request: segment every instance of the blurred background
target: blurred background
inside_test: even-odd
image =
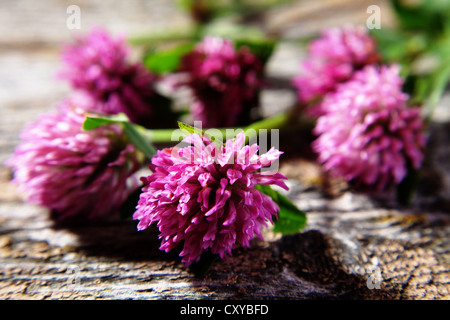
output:
[[[53,108],[70,90],[67,83],[56,80],[55,74],[60,67],[60,52],[63,45],[74,38],[78,34],[85,34],[95,26],[104,27],[113,34],[122,33],[131,38],[145,37],[150,34],[161,34],[189,30],[196,22],[186,8],[186,1],[147,0],[115,1],[73,1],[51,0],[40,1],[26,0],[5,0],[0,2],[0,116],[0,163],[4,162],[17,143],[19,133],[25,123],[36,119],[37,115]],[[298,73],[298,66],[304,54],[304,49],[296,40],[315,35],[323,28],[329,26],[340,26],[347,23],[364,24],[368,18],[367,7],[376,3],[381,9],[381,27],[389,27],[393,22],[389,1],[356,1],[344,0],[334,1],[324,0],[320,1],[306,0],[297,1],[275,0],[231,1],[213,1],[225,9],[218,21],[227,25],[242,24],[253,26],[268,35],[287,40],[278,45],[266,69],[267,75],[289,80]],[[262,92],[262,108],[269,114],[290,106],[296,98],[292,90],[280,90],[272,92]],[[72,13],[66,10],[72,5],[77,5],[80,9],[80,29],[69,29],[67,23]],[[227,9],[238,5],[239,9],[231,12]]]

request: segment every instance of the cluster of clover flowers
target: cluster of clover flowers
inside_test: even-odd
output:
[[[74,90],[54,111],[43,115],[22,132],[21,142],[8,162],[14,173],[13,181],[29,202],[49,208],[58,220],[104,220],[115,218],[126,200],[138,189],[140,195],[133,216],[140,231],[155,223],[160,232],[161,250],[170,251],[182,245],[180,255],[187,266],[198,261],[203,253],[208,252],[224,258],[238,245],[249,247],[251,238],[261,237],[262,228],[280,219],[281,208],[302,214],[287,198],[270,188],[271,184],[288,190],[282,174],[265,170],[278,160],[282,152],[274,148],[263,154],[258,154],[258,144],[247,145],[244,131],[221,144],[202,132],[189,129],[184,139],[185,144],[156,150],[151,143],[146,144],[139,132],[160,127],[171,117],[164,97],[154,88],[162,76],[153,73],[141,63],[129,61],[130,50],[123,37],[112,37],[103,29],[97,29],[68,45],[62,53],[63,69],[60,73],[61,78],[68,81]],[[401,91],[402,82],[396,66],[379,66],[374,41],[360,28],[326,30],[323,37],[311,43],[310,56],[302,65],[302,74],[293,82],[299,93],[299,100],[309,114],[318,117],[315,132],[318,136],[313,146],[325,168],[350,180],[374,186],[381,189],[404,178],[408,165],[420,168],[424,145],[423,125],[418,108],[407,106],[408,97]],[[185,86],[190,88],[194,99],[190,110],[194,118],[209,128],[239,126],[251,123],[263,83],[264,63],[245,46],[238,48],[228,39],[207,37],[184,55],[177,71],[184,75],[174,87]],[[137,180],[136,173],[148,164],[151,174]],[[87,125],[86,119],[100,119],[93,125]],[[305,216],[296,219],[302,227]],[[126,120],[113,116],[125,114]]]
[[[317,137],[312,146],[325,170],[344,178],[355,186],[362,189],[380,191],[398,184],[406,177],[409,169],[420,169],[424,156],[425,138],[423,117],[419,106],[409,106],[409,96],[402,91],[403,81],[400,75],[400,65],[383,65],[374,40],[364,27],[349,26],[342,28],[333,28],[324,30],[320,38],[313,40],[309,47],[309,56],[301,63],[301,74],[293,80],[293,85],[297,88],[298,98],[306,113],[316,119],[316,125],[313,131]]]

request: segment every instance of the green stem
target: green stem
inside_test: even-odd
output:
[[[146,138],[153,143],[162,143],[173,142],[172,138],[173,132],[178,129],[156,129],[154,130],[146,129],[141,131],[141,134]]]
[[[278,129],[282,127],[287,123],[290,118],[290,112],[284,112],[255,122],[246,127],[242,128],[233,127],[231,128],[216,128],[213,130],[219,130],[225,138],[228,133],[233,131],[238,132],[241,128],[246,134],[248,139],[254,137],[255,133],[257,134],[259,129]],[[178,129],[146,129],[139,131],[143,136],[153,143],[164,143],[177,142],[176,138],[180,136],[174,134],[175,130],[180,130]]]
[[[251,139],[251,138],[255,137],[260,129],[278,129],[282,127],[289,121],[290,117],[290,112],[283,112],[256,122],[255,122],[244,128],[244,132],[246,133],[247,139]]]

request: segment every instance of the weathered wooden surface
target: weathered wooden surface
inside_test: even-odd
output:
[[[0,299],[253,299],[450,299],[450,149],[450,118],[449,113],[450,96],[446,96],[436,113],[436,121],[432,123],[427,162],[419,192],[412,206],[408,208],[399,207],[388,193],[375,199],[350,192],[339,182],[324,185],[318,166],[308,157],[292,156],[282,162],[280,170],[290,178],[289,197],[308,213],[308,227],[299,234],[284,237],[266,232],[265,241],[255,240],[251,248],[238,248],[230,258],[216,263],[203,279],[196,278],[180,262],[175,252],[167,254],[158,250],[157,229],[136,232],[136,222],[129,220],[104,225],[63,227],[55,224],[44,209],[24,203],[9,183],[10,173],[3,165],[0,169]],[[0,40],[0,163],[5,160],[18,142],[18,135],[24,123],[34,120],[39,113],[49,110],[68,92],[68,88],[52,79],[58,65],[58,52],[61,42],[69,39],[71,34],[65,27],[65,9],[71,3],[47,1],[42,2],[9,0],[0,3],[0,30],[3,36]],[[79,1],[86,29],[93,24],[104,24],[112,29],[133,32],[187,23],[186,18],[166,1],[137,1],[119,8],[121,2]],[[314,1],[304,1],[276,9],[261,17],[270,31],[288,37],[315,31],[327,24],[346,22],[364,22],[366,2],[351,6],[342,2],[323,2],[324,9],[317,8]],[[296,73],[296,66],[303,53],[292,44],[286,43],[278,48],[268,68],[272,76],[288,79]],[[289,89],[281,88],[263,93],[265,112],[270,113],[288,106],[295,98]],[[299,148],[307,147],[308,137],[299,136],[291,144],[298,143]]]

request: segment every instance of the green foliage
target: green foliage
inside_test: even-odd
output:
[[[182,57],[187,53],[191,51],[194,47],[195,43],[191,42],[187,42],[169,49],[163,50],[155,50],[151,52],[144,56],[143,62],[147,69],[157,74],[161,75],[171,73],[177,71],[180,65]]]
[[[169,48],[159,47],[161,39],[155,35],[146,40],[144,39],[134,40],[132,41],[152,47],[153,49],[144,54],[142,61],[146,68],[156,74],[161,75],[169,74],[179,70],[183,56],[192,51],[197,43],[207,36],[215,36],[229,39],[234,42],[236,48],[246,47],[254,54],[260,58],[263,63],[267,62],[271,56],[275,48],[276,44],[275,40],[266,38],[259,29],[253,27],[223,23],[212,23],[194,29],[190,35],[182,35],[182,39],[173,39],[182,42]],[[164,42],[170,42],[169,38]]]
[[[205,24],[213,20],[230,17],[237,17],[244,20],[247,17],[251,17],[263,13],[268,9],[294,1],[292,0],[212,0],[177,0],[176,2],[179,8],[183,11],[188,12],[195,21],[200,24]]]
[[[278,215],[278,219],[274,221],[274,226],[273,231],[278,233],[287,234],[292,234],[298,232],[305,227],[307,220],[306,214],[302,210],[298,209],[296,205],[291,202],[288,198],[279,192],[274,190],[268,185],[256,185],[255,188],[263,193],[268,195],[279,205],[280,211]]]
[[[205,131],[202,130],[187,124],[180,121],[178,121],[178,125],[180,129],[190,134],[197,134],[201,136],[203,136],[206,134]]]
[[[147,157],[145,158],[151,159],[156,153],[156,149],[148,140],[139,132],[145,130],[141,127],[136,125],[129,122],[127,117],[123,114],[117,114],[119,115],[97,117],[93,116],[87,116],[83,124],[83,130],[93,130],[99,128],[100,126],[112,124],[120,124],[123,128],[125,134],[128,138],[131,143]]]
[[[108,125],[112,123],[122,123],[129,122],[128,118],[125,114],[121,113],[120,114],[109,116],[95,117],[94,115],[86,117],[85,121],[83,123],[83,130],[93,130],[105,125]]]
[[[392,4],[398,20],[402,29],[420,31],[424,31],[430,34],[440,34],[448,27],[450,14],[450,0],[427,0],[410,2],[412,1],[393,0]]]
[[[252,39],[236,38],[234,42],[236,48],[246,47],[255,55],[259,57],[264,64],[268,61],[272,54],[276,46],[276,41],[269,39]]]
[[[392,6],[399,22],[399,27],[395,29],[378,29],[371,30],[371,35],[375,38],[383,62],[388,64],[397,63],[402,67],[402,75],[405,79],[404,91],[410,95],[410,104],[421,105],[425,108],[426,119],[429,120],[450,79],[450,0],[439,1],[435,0],[427,0],[410,3],[404,1],[392,0]]]

